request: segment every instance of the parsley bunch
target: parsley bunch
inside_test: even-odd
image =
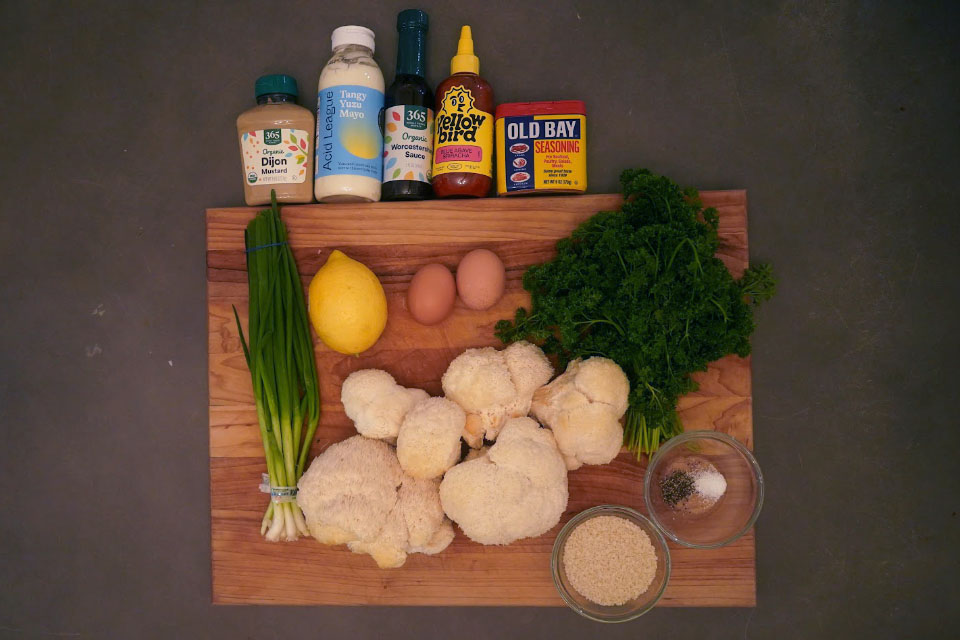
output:
[[[556,354],[562,367],[575,358],[599,355],[612,359],[622,367],[631,382],[630,402],[625,423],[624,444],[638,455],[655,452],[661,442],[683,431],[676,409],[678,397],[697,389],[690,373],[706,370],[708,363],[732,353],[742,356],[750,354],[749,338],[754,328],[751,305],[767,300],[775,293],[775,281],[769,264],[752,265],[737,281],[715,255],[719,245],[717,211],[703,206],[695,189],[682,189],[670,179],[639,169],[622,172],[621,182],[625,200],[620,210],[599,212],[557,244],[557,257],[546,263],[529,267],[522,281],[532,297],[532,310],[517,309],[514,320],[500,320],[495,333],[506,343],[524,339],[540,343],[546,352]]]

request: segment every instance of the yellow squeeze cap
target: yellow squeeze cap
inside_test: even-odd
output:
[[[451,74],[462,73],[468,73],[479,74],[479,59],[474,53],[474,46],[472,37],[471,26],[464,25],[461,30],[457,53],[451,60]]]

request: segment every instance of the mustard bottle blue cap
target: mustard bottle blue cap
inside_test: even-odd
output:
[[[264,95],[281,94],[298,97],[298,87],[296,79],[291,76],[283,74],[272,74],[263,76],[256,80],[255,91],[257,98]]]

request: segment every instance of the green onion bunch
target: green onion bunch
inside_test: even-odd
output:
[[[309,535],[303,515],[295,501],[275,497],[282,494],[295,495],[294,489],[305,468],[310,447],[319,421],[320,403],[317,371],[302,285],[273,193],[271,208],[258,213],[245,230],[249,299],[248,333],[245,339],[235,307],[234,312],[244,353],[251,377],[262,443],[264,450],[272,497],[262,521],[261,532],[268,540],[295,540],[301,535]]]

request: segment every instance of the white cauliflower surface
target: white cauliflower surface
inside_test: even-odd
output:
[[[440,485],[440,499],[444,512],[457,523],[469,538],[481,544],[509,544],[521,538],[539,536],[555,526],[566,508],[568,496],[567,471],[551,430],[542,429],[533,419],[522,417],[508,420],[503,427],[495,444],[489,450],[455,466],[446,473]]]
[[[462,437],[472,448],[479,448],[485,439],[491,441],[496,440],[503,424],[511,417],[527,416],[534,391],[549,381],[553,374],[553,367],[540,348],[528,342],[521,341],[512,344],[502,351],[489,347],[466,350],[451,362],[441,380],[444,395],[462,407],[466,414],[466,422]]]
[[[445,398],[429,398],[416,404],[406,415],[400,427],[397,443],[397,454],[400,465],[404,472],[415,478],[429,479],[438,478],[459,460],[461,449],[461,437],[465,424],[466,417],[462,408],[452,401]]]
[[[452,524],[445,517],[439,501],[437,481],[412,478],[403,473],[393,448],[384,442],[357,435],[330,446],[313,461],[298,483],[297,503],[302,511],[311,534],[321,543],[334,545],[346,543],[353,552],[370,554],[382,569],[401,566],[410,552],[434,554],[444,550],[453,538]]]
[[[392,375],[380,369],[365,369],[351,373],[344,381],[341,388],[341,400],[346,414],[354,423],[358,432],[362,435],[395,443],[403,418],[410,409],[419,402],[429,397],[428,393],[420,389],[406,388],[396,383]]]
[[[557,444],[570,470],[576,469],[585,464],[607,464],[616,457],[622,445],[623,431],[620,421],[628,406],[629,381],[620,367],[609,358],[593,357],[586,360],[575,360],[569,363],[566,371],[549,384],[534,392],[530,414],[554,432]]]

